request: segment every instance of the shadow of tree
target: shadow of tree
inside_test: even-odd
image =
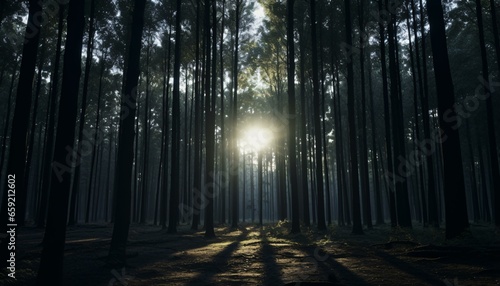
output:
[[[242,232],[237,238],[237,240],[231,243],[216,255],[210,263],[203,263],[201,266],[203,271],[198,273],[194,278],[185,285],[210,285],[215,275],[224,271],[231,256],[239,247],[241,241],[247,237],[249,232],[246,228],[241,228]]]
[[[263,265],[264,270],[263,279],[263,285],[283,285],[282,275],[281,268],[278,264],[276,258],[276,253],[273,247],[269,242],[264,232],[261,230],[260,234],[261,236],[261,257]]]

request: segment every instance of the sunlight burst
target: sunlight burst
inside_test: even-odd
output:
[[[273,133],[271,129],[263,126],[259,126],[255,125],[244,129],[243,133],[239,141],[239,145],[242,152],[258,152],[265,148],[269,146],[273,139]]]

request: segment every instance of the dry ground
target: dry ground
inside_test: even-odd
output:
[[[391,230],[389,226],[378,226],[365,231],[365,235],[351,235],[349,227],[333,227],[322,233],[304,227],[301,235],[290,235],[286,223],[259,228],[248,224],[235,230],[225,227],[216,228],[217,239],[204,239],[202,231],[194,232],[181,225],[179,234],[170,235],[156,226],[133,225],[130,232],[128,265],[120,269],[113,269],[106,266],[105,260],[111,237],[111,225],[76,226],[68,228],[65,262],[65,285],[277,285],[300,281],[328,281],[335,285],[500,285],[500,237],[491,226],[473,225],[469,234],[452,241],[444,241],[443,230],[415,226],[413,230]],[[17,282],[7,279],[4,271],[0,275],[0,285],[32,285],[38,266],[43,230],[26,227],[19,234],[17,251],[18,263],[16,272]]]

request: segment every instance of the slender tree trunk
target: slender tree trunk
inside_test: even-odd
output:
[[[163,112],[163,119],[166,131],[163,136],[164,136],[164,148],[165,150],[163,160],[164,163],[163,172],[162,197],[160,207],[160,222],[162,229],[166,229],[167,225],[167,214],[168,192],[168,184],[167,180],[169,172],[168,163],[169,159],[168,152],[170,128],[169,111],[170,102],[169,99],[170,85],[169,81],[171,70],[171,35],[172,31],[169,27],[168,37],[167,54],[166,65],[164,73],[164,85],[165,91],[163,101],[165,105]],[[170,22],[172,17],[169,16]]]
[[[48,121],[46,127],[48,129],[44,155],[43,166],[42,184],[41,191],[40,205],[38,212],[36,223],[38,227],[43,227],[45,223],[45,219],[47,208],[51,175],[51,165],[52,163],[54,150],[53,149],[55,137],[55,117],[58,99],[59,74],[59,70],[61,54],[61,49],[62,37],[64,26],[64,15],[65,5],[59,5],[58,33],[56,47],[56,51],[54,63],[54,68],[51,81],[52,85],[51,90],[49,113]],[[72,198],[70,209],[69,224],[75,221],[74,209],[73,200]]]
[[[202,169],[201,158],[201,145],[202,137],[201,132],[202,118],[201,114],[202,112],[201,105],[202,100],[200,92],[200,38],[200,11],[201,1],[197,0],[196,23],[196,34],[195,57],[195,70],[194,74],[195,88],[195,119],[194,152],[194,168],[193,193],[193,216],[191,228],[192,229],[197,231],[200,218],[201,190],[201,173]]]
[[[263,224],[263,162],[262,164],[263,157],[262,152],[260,149],[258,152],[258,190],[259,210],[259,224],[262,228]]]
[[[301,168],[300,166],[301,174],[301,186],[302,190],[303,212],[303,221],[306,227],[310,225],[309,208],[309,190],[308,186],[307,163],[307,143],[306,100],[306,90],[305,86],[306,82],[305,71],[305,60],[306,62],[305,53],[305,34],[302,22],[299,27],[299,31],[300,59],[300,71],[299,75],[300,81],[300,128]],[[292,33],[293,36],[293,30]]]
[[[423,82],[424,84],[423,76],[420,64],[420,48],[419,43],[417,23],[416,16],[416,10],[415,1],[411,0],[411,8],[412,12],[411,15],[413,23],[413,32],[415,44],[414,43],[415,53],[416,57],[414,63],[416,67],[417,71],[418,81],[418,90],[419,96],[422,106],[422,118],[428,117],[428,111],[423,111],[424,87]],[[420,164],[419,168],[420,172],[421,187],[420,191],[422,204],[423,220],[424,227],[428,225],[429,221],[428,205],[428,201],[425,196],[425,183],[423,182],[424,178],[424,165]],[[429,185],[432,183],[434,186],[434,174],[427,174],[427,189],[430,189]],[[414,96],[416,118],[415,119],[416,123],[416,128],[418,128],[418,121],[419,123],[417,112],[418,109],[417,104],[417,100]],[[427,163],[432,164],[432,156],[426,156]],[[419,137],[416,137],[416,142],[420,142]],[[424,34],[421,35],[422,41],[424,41]],[[419,131],[416,131],[417,134],[420,134]],[[425,133],[425,125],[423,128]],[[423,122],[427,122],[424,119]],[[428,124],[427,127],[428,130]]]
[[[205,212],[205,237],[215,237],[213,212],[214,188],[214,180],[215,168],[214,164],[215,154],[215,115],[216,89],[216,71],[217,53],[216,48],[217,36],[216,25],[217,27],[216,12],[216,0],[212,0],[212,36],[210,36],[210,31],[207,24],[207,37],[206,41],[207,49],[207,54],[206,59],[207,63],[205,84],[206,90],[205,103],[206,125],[206,157],[205,180],[206,185],[205,194],[205,199],[207,200]],[[207,5],[204,16],[209,17],[210,13],[209,7]],[[212,48],[210,50],[210,44],[212,44]],[[213,81],[210,83],[210,78]]]
[[[358,0],[359,24],[360,30],[359,45],[360,45],[359,49],[361,81],[361,127],[361,134],[360,167],[360,174],[362,190],[361,189],[362,197],[363,217],[364,223],[368,228],[372,228],[371,204],[370,195],[369,175],[368,168],[368,145],[367,141],[368,139],[366,129],[366,90],[365,67],[365,63],[364,46],[366,45],[365,41],[367,40],[365,33],[364,20],[364,0]]]
[[[108,159],[107,170],[105,181],[105,188],[104,188],[106,193],[105,196],[105,213],[104,218],[105,222],[109,222],[110,221],[109,216],[109,211],[110,209],[109,204],[110,198],[109,200],[111,190],[110,185],[110,179],[108,178],[112,178],[111,174],[112,160],[112,147],[114,143],[113,140],[113,135],[112,124],[111,122],[110,129],[109,128],[110,132],[108,155]],[[111,196],[111,199],[113,199],[113,196]]]
[[[321,138],[324,149],[323,155],[324,169],[325,189],[326,211],[327,221],[328,225],[332,225],[332,218],[330,192],[330,183],[328,163],[328,153],[326,134],[327,134],[326,125],[326,108],[325,99],[326,95],[325,86],[324,55],[323,34],[320,27],[319,39],[320,47],[319,46],[320,54],[320,75],[321,81],[320,85],[321,89],[321,108],[322,134]],[[318,13],[321,23],[322,21],[321,12]]]
[[[472,199],[473,217],[474,222],[478,222],[480,219],[479,197],[478,194],[476,177],[475,170],[475,161],[474,152],[472,146],[472,138],[470,128],[470,123],[468,120],[466,123],[467,145],[469,153],[470,159],[469,171],[470,181],[470,186]]]
[[[314,104],[314,116],[315,146],[315,150],[316,176],[317,204],[318,230],[325,230],[326,228],[324,205],[324,195],[323,172],[322,151],[323,153],[323,142],[321,132],[321,125],[320,121],[321,117],[320,108],[321,101],[320,100],[320,94],[317,48],[316,21],[315,0],[311,0],[310,3],[311,30],[312,42],[312,63]]]
[[[350,183],[352,191],[352,202],[353,224],[353,234],[363,234],[361,219],[359,191],[358,162],[357,144],[354,108],[354,82],[353,59],[352,54],[349,54],[347,60],[347,80],[348,102],[348,115],[349,125],[348,132],[349,136],[350,152],[349,160],[351,165],[350,172]],[[345,9],[346,43],[350,48],[352,45],[352,38],[351,9],[351,5],[350,0],[344,0]]]
[[[161,193],[161,189],[163,188],[165,183],[162,174],[167,162],[164,159],[166,148],[165,136],[168,131],[164,115],[166,114],[166,98],[167,90],[166,92],[167,70],[167,60],[166,58],[167,52],[165,48],[163,55],[162,78],[162,114],[163,118],[161,130],[161,141],[160,158],[157,179],[157,185],[155,205],[154,218],[154,225],[157,225],[158,221],[158,213],[160,209],[160,203],[164,197],[162,195],[160,198]],[[170,43],[170,36],[168,40]]]
[[[35,97],[34,101],[32,118],[29,133],[28,146],[28,150],[27,154],[26,159],[27,166],[25,170],[25,184],[26,190],[30,189],[29,187],[29,183],[31,175],[31,168],[33,164],[32,160],[34,143],[35,141],[36,125],[38,113],[39,99],[41,95],[42,72],[45,59],[46,47],[42,46],[42,48],[39,57],[39,61],[37,69],[38,69],[38,73],[36,81],[36,85],[34,97]],[[36,189],[32,188],[33,189],[36,191]]]
[[[336,95],[333,99],[333,105],[335,113],[334,121],[335,125],[335,142],[336,146],[337,166],[337,176],[338,198],[338,222],[340,226],[344,226],[346,222],[345,217],[345,205],[347,189],[347,185],[345,181],[345,172],[344,153],[342,127],[342,122],[340,104],[340,87],[339,68],[339,64],[336,62],[334,71],[336,84],[335,85]]]
[[[498,71],[500,74],[500,35],[498,26],[499,21],[497,18],[497,14],[496,9],[495,0],[490,0],[490,10],[492,22],[493,31],[494,43]]]
[[[422,0],[419,0],[419,4],[421,13],[420,22],[421,41],[422,51],[422,60],[423,82],[423,97],[421,97],[423,120],[424,138],[431,138],[430,130],[431,126],[429,111],[429,98],[427,68],[427,58],[425,34],[425,15]],[[434,164],[431,156],[426,156],[427,175],[428,187],[428,204],[429,218],[428,216],[429,225],[435,227],[439,227],[438,205],[437,200],[436,179],[438,172],[434,172]]]
[[[397,226],[397,220],[394,187],[394,165],[392,153],[392,144],[393,146],[391,127],[391,111],[389,108],[389,100],[388,81],[386,61],[385,33],[384,22],[380,21],[379,23],[380,45],[381,73],[382,71],[382,87],[384,103],[384,114],[385,130],[386,134],[385,138],[386,144],[387,162],[388,162],[385,176],[388,187],[389,205],[389,209],[392,228]],[[379,0],[378,5],[379,13],[381,13],[383,6],[383,1]]]
[[[479,34],[479,41],[481,54],[482,70],[483,79],[488,82],[488,86],[485,87],[488,98],[486,100],[487,119],[489,143],[489,150],[491,161],[491,171],[494,193],[494,203],[495,215],[494,219],[496,228],[500,228],[500,171],[498,159],[497,143],[495,133],[495,122],[492,98],[497,94],[494,88],[491,88],[490,83],[486,49],[483,22],[481,0],[476,0],[476,12]],[[498,24],[493,23],[495,27]]]
[[[149,138],[150,118],[149,95],[150,76],[149,75],[150,49],[151,44],[148,41],[148,45],[146,49],[146,80],[145,103],[145,118],[143,127],[144,131],[143,152],[143,158],[142,185],[142,189],[140,207],[141,210],[140,215],[140,223],[142,224],[146,223],[147,211],[148,190],[149,162]]]
[[[135,223],[137,220],[137,214],[138,210],[137,203],[140,187],[139,183],[140,179],[139,171],[140,169],[139,154],[139,130],[140,106],[140,102],[137,102],[136,113],[137,119],[135,123],[135,128],[134,161],[134,177],[133,181],[134,187],[132,195],[132,219]],[[138,90],[136,94],[141,94]]]
[[[172,114],[172,136],[171,159],[171,182],[169,206],[169,218],[168,233],[176,233],[179,213],[179,186],[180,188],[179,179],[179,158],[180,136],[180,89],[181,39],[181,0],[176,0],[176,21],[174,61],[174,82],[173,91]]]
[[[384,224],[382,196],[379,179],[379,174],[377,154],[377,147],[376,132],[375,107],[374,102],[375,98],[373,90],[372,81],[372,64],[370,59],[368,65],[368,66],[370,103],[370,120],[372,123],[371,133],[372,145],[372,168],[374,183],[375,209],[376,220],[376,224],[379,225]]]
[[[105,66],[104,63],[106,59],[106,54],[101,59],[100,75],[98,91],[96,116],[94,136],[93,141],[91,165],[88,187],[87,196],[86,214],[85,219],[85,223],[89,223],[90,219],[91,205],[92,194],[94,193],[94,197],[99,195],[98,191],[97,193],[92,190],[94,189],[92,185],[98,164],[94,166],[97,159],[98,153],[96,149],[100,144],[98,144],[99,134],[100,129],[101,105],[102,89]],[[94,207],[98,207],[95,204]]]
[[[396,18],[396,14],[392,14],[388,26],[389,62],[390,84],[391,105],[392,115],[392,126],[394,145],[394,170],[396,170],[396,166],[398,166],[397,170],[399,171],[399,165],[395,163],[405,160],[404,129],[402,107],[402,96],[399,85],[400,84],[398,68],[397,41]],[[397,219],[399,227],[412,227],[410,209],[408,200],[407,179],[398,172],[393,174],[395,177],[395,187],[397,206]],[[388,5],[388,1],[386,1],[386,5]]]
[[[242,11],[243,0],[236,0],[236,6],[235,10],[236,16],[235,41],[234,45],[235,49],[234,51],[233,72],[233,89],[232,132],[232,163],[230,167],[230,187],[232,194],[232,213],[231,211],[232,216],[231,227],[235,229],[238,225],[238,205],[239,197],[238,193],[239,157],[239,153],[237,143],[237,134],[238,126],[237,122],[238,114],[238,84],[239,66],[238,68],[239,60],[239,49],[240,19]]]
[[[14,84],[16,77],[16,73],[18,65],[16,64],[13,69],[11,77],[7,106],[7,108],[5,116],[5,121],[2,140],[2,147],[0,163],[0,173],[2,173],[3,168],[5,159],[7,140],[7,136],[10,124],[11,111],[12,101],[12,97]]]
[[[81,108],[81,112],[79,118],[79,128],[77,148],[77,153],[81,155],[81,152],[86,113],[89,80],[93,56],[93,50],[95,30],[94,27],[95,5],[95,1],[91,0],[89,25],[88,34],[85,67],[83,83],[83,87]],[[72,225],[77,222],[77,215],[76,211],[80,188],[80,182],[81,162],[78,162],[75,167],[75,175],[73,181],[70,208],[70,217],[69,224]]]
[[[477,136],[477,143],[479,150],[478,149],[479,157],[479,162],[480,174],[482,174],[481,181],[482,195],[483,215],[483,219],[487,222],[491,222],[490,201],[489,203],[488,196],[487,179],[485,175],[485,161],[483,155],[482,145],[481,145],[479,140],[479,136]]]
[[[414,135],[414,150],[415,154],[419,154],[419,150],[418,143],[421,140],[420,135],[419,122],[418,113],[419,115],[418,106],[417,75],[415,72],[415,62],[413,54],[413,49],[414,47],[412,42],[411,35],[410,14],[408,5],[406,5],[406,20],[409,43],[410,64],[412,77],[413,91],[414,113],[414,123],[413,121],[414,129],[413,133]],[[421,195],[422,203],[422,214],[421,216],[424,227],[427,226],[428,221],[427,216],[427,204],[426,206],[424,187],[423,169],[421,164],[418,164],[417,168],[419,169],[415,171],[417,177],[416,184],[417,193]],[[415,49],[419,50],[418,49],[418,44],[416,34],[415,36]],[[420,82],[420,76],[418,80]],[[417,60],[418,62],[418,55]]]
[[[299,192],[297,179],[296,144],[296,123],[295,116],[296,112],[295,99],[295,84],[294,80],[295,76],[295,62],[294,31],[293,23],[294,21],[294,0],[287,0],[287,44],[288,66],[287,64],[288,84],[288,132],[289,172],[292,202],[292,222],[291,233],[300,233],[299,209],[298,192]],[[261,160],[259,160],[259,176],[261,176]],[[259,219],[262,226],[262,218]],[[260,152],[258,156],[262,156]]]
[[[220,79],[221,115],[221,142],[222,146],[221,159],[221,170],[224,177],[227,173],[227,168],[226,164],[227,158],[226,159],[227,149],[226,131],[225,124],[225,104],[224,99],[225,95],[224,88],[224,60],[223,55],[224,33],[225,25],[224,27],[225,11],[225,0],[222,0],[222,8],[221,29],[219,53],[220,62],[219,66],[220,70]],[[226,224],[226,200],[227,178],[222,178],[223,183],[221,185],[220,192],[221,212],[221,216],[220,220],[221,224]]]
[[[116,197],[115,220],[109,254],[108,261],[110,264],[123,265],[126,259],[126,247],[128,236],[131,210],[130,206],[131,200],[131,182],[125,178],[132,178],[133,152],[134,126],[136,107],[137,88],[140,71],[140,60],[141,42],[143,29],[146,0],[135,0],[131,28],[131,34],[129,46],[127,71],[124,80],[124,87],[122,96],[120,126],[118,141],[117,163],[116,161],[117,171],[116,177],[123,178],[116,181],[115,188]]]

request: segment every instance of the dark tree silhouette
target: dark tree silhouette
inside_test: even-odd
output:
[[[487,119],[488,129],[489,149],[491,160],[491,168],[494,193],[494,209],[500,210],[500,171],[498,159],[497,142],[495,132],[495,126],[493,106],[492,98],[497,94],[494,88],[492,89],[490,85],[489,72],[486,49],[484,30],[483,24],[482,7],[480,0],[476,0],[476,14],[479,33],[479,43],[481,55],[482,73],[484,80],[488,82],[488,86],[485,88],[489,98],[486,99]],[[500,227],[500,211],[496,211],[494,220],[497,227]],[[494,22],[492,26],[496,27],[496,22]]]
[[[110,264],[124,265],[126,257],[126,246],[128,238],[131,210],[130,206],[131,200],[131,193],[132,183],[126,178],[132,178],[132,169],[134,157],[134,128],[136,108],[137,87],[140,71],[140,59],[141,43],[144,21],[144,15],[146,0],[135,0],[131,26],[131,34],[128,52],[128,64],[127,71],[124,78],[124,87],[121,104],[121,114],[118,141],[118,147],[116,167],[117,172],[116,176],[123,179],[117,180],[115,186],[115,198],[116,202],[115,215],[115,220],[109,253],[108,260]]]
[[[443,11],[441,1],[435,1],[427,1],[427,9],[430,27],[430,34],[435,78],[438,97],[438,107],[439,121],[441,129],[441,142],[443,155],[444,183],[445,216],[446,222],[446,238],[450,239],[459,235],[469,226],[467,214],[464,179],[459,136],[458,130],[445,118],[456,115],[452,108],[455,103],[454,92],[454,88],[450,69]]]
[[[54,149],[53,149],[55,137],[55,116],[57,108],[59,79],[59,70],[61,54],[61,47],[64,22],[64,15],[65,5],[59,5],[58,32],[56,46],[56,53],[54,63],[54,68],[52,76],[52,90],[50,100],[49,115],[46,128],[48,129],[46,142],[44,147],[45,151],[44,153],[42,181],[41,188],[41,196],[36,223],[38,227],[44,227],[48,202],[49,191],[51,176],[51,165],[53,158]],[[71,201],[69,220],[69,224],[72,224],[75,220],[74,212],[72,209],[76,208],[76,199]]]
[[[78,93],[81,71],[81,53],[84,29],[84,1],[73,1],[69,4],[67,21],[68,29],[65,47],[60,101],[54,152],[54,160],[52,164],[51,190],[49,198],[49,204],[44,242],[37,279],[37,285],[63,285],[63,264],[69,196],[71,187],[71,177],[74,169],[67,160],[68,147],[73,146],[74,140],[76,118],[75,113],[77,106]]]
[[[316,170],[315,168],[316,176],[317,200],[317,208],[318,230],[326,230],[324,206],[324,194],[322,153],[323,152],[323,142],[321,133],[322,131],[320,123],[321,116],[320,111],[320,107],[321,103],[320,98],[320,90],[317,49],[317,34],[316,21],[315,0],[310,0],[310,7],[311,28],[312,46],[312,76],[313,80],[314,108],[314,121],[315,143],[316,143],[315,150],[315,158]]]
[[[347,53],[347,73],[348,119],[349,122],[348,135],[350,147],[349,164],[350,175],[349,175],[352,194],[353,234],[363,234],[361,218],[360,201],[359,186],[357,150],[357,141],[354,108],[354,80],[353,61],[353,57],[351,53]],[[347,47],[352,47],[352,37],[351,8],[350,0],[344,0],[346,18],[345,19],[346,33],[346,41]]]
[[[172,99],[172,136],[171,159],[171,175],[170,177],[171,181],[169,207],[169,218],[168,233],[177,233],[177,228],[179,209],[179,186],[180,188],[179,179],[179,159],[180,137],[180,70],[181,58],[180,60],[181,50],[181,0],[176,0],[176,7],[175,37],[174,60],[174,81]],[[205,5],[209,5],[206,2]]]
[[[217,24],[216,15],[216,0],[212,0],[212,36],[210,33],[209,25],[206,25],[206,59],[205,98],[205,110],[206,122],[205,126],[206,130],[206,155],[205,182],[205,198],[207,201],[205,212],[205,237],[215,237],[214,227],[213,206],[215,164],[214,166],[215,154],[215,113],[216,91],[216,71],[217,53],[216,49],[217,35],[216,28]],[[210,20],[210,7],[206,1],[205,13],[208,23]],[[210,48],[210,43],[213,46]]]
[[[288,83],[288,136],[289,166],[292,203],[292,224],[291,233],[299,233],[300,231],[299,213],[298,188],[296,163],[297,159],[296,152],[296,122],[295,118],[296,114],[295,101],[295,62],[294,64],[295,59],[294,36],[293,37],[294,29],[293,23],[294,21],[294,0],[287,0],[287,41],[288,61],[287,65]],[[259,155],[259,194],[261,194],[261,174],[262,164],[260,150]],[[260,222],[262,224],[261,219]]]
[[[7,167],[7,174],[11,174],[15,175],[16,183],[16,203],[16,221],[19,226],[24,224],[27,191],[27,186],[25,186],[25,176],[29,121],[32,97],[32,84],[34,77],[37,58],[37,54],[40,38],[40,21],[34,19],[34,17],[42,12],[41,2],[35,0],[29,0],[29,7],[28,22],[25,32],[18,85],[12,126],[9,157]],[[2,221],[7,223],[7,192],[4,192],[0,216]],[[4,229],[6,224],[2,224],[0,228]],[[2,251],[8,247],[2,245]]]

